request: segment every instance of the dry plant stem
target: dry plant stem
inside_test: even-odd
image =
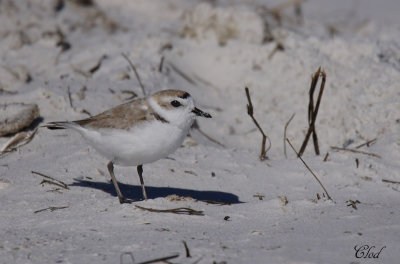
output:
[[[286,139],[289,144],[298,157],[302,162],[305,166],[310,172],[318,182],[323,189],[326,194],[328,199],[331,200],[333,200],[332,199],[328,193],[326,189],[322,183],[318,178],[316,175],[306,163],[299,155],[299,154],[295,149],[289,140],[290,139]]]
[[[194,74],[193,75],[194,79],[195,79],[201,83],[205,85],[214,89],[214,91],[220,95],[222,94],[220,92],[218,86],[215,85],[209,81],[198,75]],[[218,107],[215,108],[218,109]]]
[[[352,206],[353,209],[357,210],[358,208],[357,207],[357,203],[359,203],[358,199],[357,201],[349,200],[348,202],[350,203],[346,206]]]
[[[203,211],[197,211],[190,208],[183,207],[170,209],[163,209],[165,210],[159,209],[147,208],[136,205],[134,206],[140,209],[152,212],[163,213],[167,213],[182,214],[193,215],[197,215],[204,216]]]
[[[400,184],[400,181],[395,181],[386,179],[382,179],[382,182],[391,183],[396,184]]]
[[[199,200],[197,201],[203,202],[209,204],[224,205],[231,205],[231,203],[217,201],[211,200]]]
[[[89,68],[89,73],[93,75],[95,72],[99,70],[103,61],[103,60],[107,58],[107,55],[103,55],[98,61],[96,65],[94,65],[90,70]]]
[[[331,149],[336,150],[342,151],[346,151],[355,153],[367,155],[372,156],[377,158],[381,158],[381,156],[377,154],[368,152],[361,151],[353,149],[343,148],[339,147],[331,146]]]
[[[170,62],[168,62],[168,65],[179,75],[184,79],[191,84],[195,86],[197,86],[196,82],[190,77],[185,73],[177,67],[177,66]]]
[[[132,100],[132,99],[137,97],[137,95],[134,91],[128,90],[122,90],[121,93],[124,94],[129,94],[130,96],[124,100]]]
[[[68,96],[70,107],[73,108],[72,98],[71,97],[70,86],[68,86],[67,89]]]
[[[136,68],[129,58],[126,54],[122,53],[122,55],[127,61],[130,65],[134,72],[140,86],[142,90],[143,96],[146,96],[144,85],[142,83],[139,75]]]
[[[88,115],[90,118],[92,116],[90,112],[85,109],[84,108],[81,112]]]
[[[265,9],[267,8],[264,8],[261,14],[261,18],[263,21],[264,30],[263,31],[263,39],[262,43],[264,44],[270,42],[274,40],[274,37],[271,31],[270,26],[267,19],[266,18],[266,14],[269,12]]]
[[[372,144],[376,142],[377,140],[377,138],[375,138],[373,139],[368,141],[355,147],[357,149],[358,149],[366,145],[368,147]]]
[[[269,140],[270,145],[269,145],[268,149],[265,148],[266,140],[268,138],[260,126],[258,122],[255,118],[253,114],[253,107],[250,96],[248,87],[245,87],[245,90],[248,101],[247,110],[248,115],[250,116],[262,135],[262,142],[261,149],[260,160],[264,160],[266,158],[266,154],[267,152],[271,147],[271,141]]]
[[[65,189],[69,189],[68,185],[61,181],[49,176],[39,172],[33,171],[31,171],[31,173],[38,175],[51,180],[59,184],[59,186]]]
[[[86,78],[90,78],[91,76],[91,74],[82,70],[77,68],[73,68],[74,72],[79,74],[85,77]]]
[[[196,262],[190,263],[193,264],[197,264],[202,260],[204,256],[202,256],[195,261]]]
[[[200,129],[200,127],[197,127],[197,130],[205,137],[212,142],[223,147],[225,147],[225,145],[216,140],[210,136]]]
[[[277,43],[275,47],[270,53],[268,57],[268,60],[271,60],[274,55],[277,51],[284,51],[285,48],[284,47],[282,43],[278,42]]]
[[[315,109],[312,113],[312,119],[313,139],[315,151],[318,156],[320,154],[319,149],[317,135],[315,129],[315,122],[318,112],[324,89],[326,80],[326,74],[323,70],[320,74],[322,75],[322,79],[316,105]],[[319,75],[317,78],[318,79]]]
[[[286,145],[286,140],[284,140],[288,137],[286,136],[287,128],[288,126],[294,117],[295,115],[295,113],[292,114],[292,115],[286,123],[284,129],[284,138],[283,142],[284,152],[285,157],[287,158]]]
[[[34,213],[38,213],[44,211],[50,210],[51,212],[57,210],[68,208],[70,207],[68,206],[63,206],[59,207],[50,207],[34,211]]]
[[[170,256],[154,259],[138,263],[136,264],[147,264],[160,262],[169,263],[171,263],[167,260],[173,259],[179,257],[179,254],[177,253],[175,254]]]
[[[166,57],[162,56],[160,62],[158,69],[159,72],[161,73],[163,69],[163,66],[165,58]]]
[[[55,182],[54,182],[50,180],[43,179],[41,183],[39,184],[43,184],[45,183],[55,185],[57,186],[65,189],[65,186],[59,183]]]
[[[186,257],[188,258],[192,258],[191,257],[190,251],[187,245],[186,241],[182,240],[184,241],[182,241],[185,248]]]
[[[329,156],[329,152],[327,152],[323,160],[325,162],[326,162]]]
[[[312,78],[312,80],[309,92],[309,99],[308,116],[309,128],[305,138],[299,152],[300,157],[304,152],[311,134],[313,135],[313,139],[314,147],[316,155],[320,154],[318,143],[318,138],[315,129],[315,124],[319,108],[323,93],[326,80],[326,73],[319,68]],[[321,75],[323,80],[321,81],[320,90],[318,95],[317,102],[314,109],[314,103],[313,96],[318,80]]]
[[[297,5],[296,3],[294,7],[295,9],[295,14],[299,25],[303,24],[304,19],[303,14],[301,3],[297,3]]]

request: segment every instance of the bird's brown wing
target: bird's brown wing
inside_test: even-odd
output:
[[[94,129],[105,128],[112,128],[128,130],[134,126],[143,122],[154,120],[158,120],[162,122],[168,122],[156,113],[154,111],[145,99],[141,98],[117,106],[95,116],[86,119],[74,121],[73,122],[83,127],[88,128]]]

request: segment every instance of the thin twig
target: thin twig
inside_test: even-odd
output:
[[[391,183],[396,184],[400,184],[400,181],[395,181],[386,179],[382,179],[382,182]]]
[[[357,149],[358,149],[366,145],[368,147],[372,144],[376,142],[377,140],[377,138],[373,138],[375,139],[370,140],[355,147]]]
[[[182,240],[184,241],[182,241],[185,248],[186,256],[187,258],[191,258],[191,257],[190,251],[187,245],[186,241]]]
[[[287,128],[290,122],[291,122],[295,115],[295,113],[293,113],[289,120],[286,123],[284,129],[284,138],[283,142],[284,148],[284,154],[287,159],[286,146],[286,140],[284,140],[288,137],[286,136]]]
[[[248,101],[247,110],[248,115],[250,116],[262,135],[262,142],[261,149],[260,160],[264,160],[268,151],[271,147],[271,142],[269,138],[264,132],[258,122],[255,118],[253,114],[253,106],[251,100],[249,91],[248,87],[245,87],[245,90]],[[268,138],[269,141],[269,145],[268,149],[265,149],[266,140]]]
[[[332,199],[328,193],[326,189],[322,183],[318,178],[316,175],[306,163],[301,157],[297,151],[295,149],[289,140],[290,139],[286,139],[289,144],[298,157],[302,162],[305,166],[311,173],[321,186],[325,192],[327,196],[328,199],[331,200],[332,200]]]
[[[278,51],[283,51],[285,50],[284,46],[281,42],[277,42],[276,46],[275,47],[270,53],[268,57],[268,60],[271,60],[274,54]]]
[[[316,154],[319,155],[320,153],[318,143],[317,135],[315,129],[315,123],[318,112],[322,97],[325,85],[326,79],[326,74],[322,69],[321,74],[322,78],[321,82],[320,89],[317,100],[316,104],[315,109],[312,113],[312,118],[313,136],[313,141],[315,149]]]
[[[38,175],[51,180],[56,182],[56,183],[60,184],[59,186],[65,189],[69,189],[68,185],[61,181],[54,178],[50,176],[48,176],[39,172],[33,171],[30,172],[37,175]]]
[[[75,67],[73,67],[74,72],[80,74],[86,78],[90,78],[91,76],[92,75],[88,72],[82,70]]]
[[[90,118],[92,116],[90,112],[88,110],[84,109],[83,110],[82,108],[81,113],[87,114]]]
[[[59,183],[49,180],[43,179],[41,183],[39,184],[43,184],[45,183],[55,185],[65,189],[65,186]]]
[[[325,162],[326,162],[329,156],[329,152],[327,152],[323,160]]]
[[[194,128],[195,128],[205,137],[212,142],[223,147],[225,147],[225,145],[221,143],[207,134],[200,128],[198,124],[194,124]]]
[[[71,108],[73,108],[72,98],[71,97],[70,86],[67,86],[67,90],[69,102]]]
[[[210,200],[197,200],[208,204],[226,205],[231,205],[231,203],[227,202],[218,201]]]
[[[301,3],[297,3],[297,5],[296,3],[294,7],[295,9],[295,14],[299,25],[303,24],[304,20],[302,8]]]
[[[204,256],[202,256],[195,261],[196,262],[190,263],[193,264],[197,264],[202,260]]]
[[[98,61],[96,65],[94,65],[90,70],[89,68],[89,73],[93,75],[97,70],[99,70],[104,59],[105,59],[109,56],[105,55],[103,55]]]
[[[158,66],[158,71],[161,73],[163,69],[163,66],[165,58],[163,55],[160,60],[159,67]]]
[[[193,74],[194,79],[195,79],[206,86],[210,87],[208,88],[213,88],[215,92],[219,94],[220,96],[220,92],[218,86],[215,85],[209,81],[202,77],[198,75],[193,73],[192,76]],[[222,109],[218,107],[214,107],[218,110],[216,111],[222,111]]]
[[[339,147],[331,146],[331,149],[342,151],[346,151],[355,153],[367,155],[372,156],[377,158],[381,158],[381,156],[377,154],[368,152],[361,151],[353,149],[343,148]]]
[[[267,18],[270,13],[270,12],[265,5],[260,5],[257,12],[262,21],[263,27],[263,38],[262,43],[265,44],[265,43],[272,42],[275,38],[273,34],[272,33],[270,24]]]
[[[166,261],[169,261],[167,260],[173,259],[179,257],[179,254],[177,253],[175,254],[170,256],[154,259],[138,263],[136,264],[147,264],[161,262],[163,262],[170,263]]]
[[[256,194],[252,196],[255,197],[259,199],[259,200],[263,200],[265,196],[266,195]]]
[[[53,192],[57,193],[62,194],[62,191],[60,191],[60,188],[55,188],[53,189],[45,191],[48,192]]]
[[[318,143],[318,139],[315,128],[315,124],[320,104],[325,85],[326,79],[326,73],[322,70],[321,72],[321,66],[317,71],[313,76],[309,92],[309,99],[308,116],[309,128],[307,132],[306,136],[300,149],[299,153],[300,157],[304,152],[306,148],[309,138],[312,133],[313,139],[314,147],[316,155],[320,155]],[[314,106],[313,96],[318,80],[321,75],[322,79],[318,96],[316,105]]]
[[[129,58],[128,56],[123,53],[122,52],[122,56],[127,60],[134,72],[140,86],[142,90],[143,96],[146,96],[144,85],[142,83],[139,75],[136,68]]]
[[[357,209],[357,204],[361,203],[360,202],[359,200],[353,201],[354,200],[350,200],[346,201],[346,202],[350,203],[346,205],[348,206],[352,206],[353,208],[353,209],[357,210],[358,208]]]
[[[137,95],[134,91],[128,90],[122,90],[121,93],[130,95],[129,97],[124,100],[130,100],[137,97]]]
[[[69,206],[54,207],[52,206],[47,208],[41,209],[34,211],[34,213],[38,213],[44,211],[50,210],[52,212],[56,210],[65,209],[65,208],[69,208]]]
[[[204,215],[203,212],[204,211],[197,211],[193,209],[184,207],[169,209],[159,209],[147,208],[136,205],[134,206],[140,209],[152,212],[163,213],[171,213],[178,214],[197,215]]]
[[[170,62],[168,62],[168,66],[169,64],[171,68],[179,75],[184,79],[191,84],[195,86],[197,85],[195,81],[185,73],[177,67],[177,66]]]

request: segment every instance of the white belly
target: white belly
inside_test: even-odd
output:
[[[130,131],[122,130],[109,130],[95,131],[91,130],[79,131],[86,140],[101,154],[114,163],[123,166],[135,166],[156,161],[165,157],[174,152],[182,143],[186,136],[188,128],[183,130],[167,123],[156,122],[151,124],[151,126],[147,123]]]

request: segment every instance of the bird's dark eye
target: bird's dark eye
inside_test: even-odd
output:
[[[175,100],[174,99],[171,103],[172,106],[176,108],[182,105],[181,104],[179,101]]]

